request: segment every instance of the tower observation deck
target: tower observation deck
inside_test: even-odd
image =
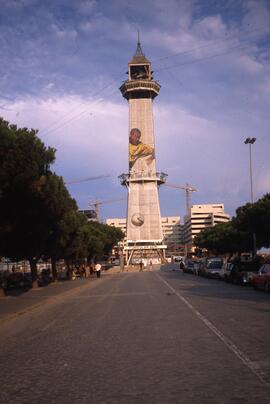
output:
[[[165,258],[165,251],[166,247],[163,243],[163,239],[159,201],[158,191],[158,187],[165,182],[167,175],[164,173],[156,171],[155,144],[154,139],[153,116],[153,100],[159,93],[161,86],[153,78],[153,74],[150,61],[146,58],[142,51],[140,41],[138,40],[136,52],[132,59],[128,65],[128,79],[121,85],[120,90],[124,98],[128,101],[129,107],[129,170],[128,174],[123,174],[119,177],[122,185],[126,186],[128,190],[127,231],[127,241],[124,248],[128,265],[134,259],[141,259],[154,262],[162,262]]]

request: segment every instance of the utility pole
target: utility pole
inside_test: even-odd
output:
[[[249,145],[249,163],[250,181],[250,194],[251,204],[255,203],[254,202],[253,191],[253,181],[252,164],[252,160],[251,145],[255,144],[256,138],[246,138],[246,139],[244,142],[244,143]],[[252,235],[253,237],[253,257],[255,257],[257,251],[256,242],[256,235],[254,231]]]

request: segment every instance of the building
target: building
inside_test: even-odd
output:
[[[184,250],[183,241],[183,237],[182,233],[183,227],[180,223],[180,216],[175,216],[171,217],[161,217],[163,235],[164,237],[164,244],[166,244],[167,245],[166,256],[169,257],[173,255],[179,254],[183,254]]]
[[[86,217],[88,221],[98,221],[97,217],[96,212],[95,210],[88,210],[90,209],[84,210],[80,209],[79,212],[80,213],[84,214]]]
[[[201,231],[207,227],[211,227],[219,223],[224,223],[230,221],[230,216],[224,212],[224,204],[203,204],[201,205],[193,205],[190,209],[190,213],[185,217],[183,229],[183,241],[185,245],[192,247],[194,238]]]
[[[182,240],[182,227],[180,224],[180,216],[174,216],[172,217],[162,217],[161,219],[163,236],[164,238],[164,242],[167,246],[167,255],[172,255],[179,251],[179,247],[181,248],[183,243]],[[125,235],[124,240],[119,243],[119,246],[124,247],[127,238],[126,237],[127,232],[126,225],[126,219],[122,218],[111,218],[106,220],[106,224],[121,229]]]
[[[147,260],[154,259],[165,260],[165,245],[163,245],[163,239],[160,210],[159,202],[158,187],[165,182],[166,175],[163,173],[157,173],[156,168],[154,133],[153,122],[153,99],[159,94],[160,86],[153,78],[153,74],[150,62],[143,53],[139,39],[138,38],[137,48],[135,53],[128,65],[128,79],[121,85],[120,90],[124,98],[128,101],[129,107],[129,173],[120,175],[121,184],[125,186],[128,190],[127,228],[126,232],[127,238],[124,248],[127,264],[129,263],[132,258],[143,258]]]

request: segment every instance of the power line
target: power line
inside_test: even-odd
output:
[[[56,125],[73,112],[77,110],[80,106],[84,104],[83,102],[71,110],[66,113],[61,117],[57,119],[53,122],[47,127],[41,130],[39,131],[41,131],[43,135],[48,133],[51,132],[51,128],[55,125]],[[114,84],[114,82],[115,81],[111,82],[97,91],[91,96],[94,97],[95,97]],[[124,75],[122,74],[121,74],[120,78]],[[118,79],[120,77],[118,77],[114,79]]]
[[[237,45],[229,48],[224,52],[219,53],[206,56],[193,60],[169,66],[162,67],[155,70],[157,72],[187,65],[193,64],[209,59],[225,55],[231,53],[231,51],[239,49],[243,49],[249,46],[249,44],[243,45],[242,43]],[[69,120],[61,124],[60,122],[64,120],[64,118],[68,116],[78,109],[80,105],[84,105],[80,102],[79,106],[68,112],[60,118],[52,123],[43,133],[41,129],[42,134],[47,134],[58,130],[62,128],[83,115],[90,111],[87,109],[85,109],[69,119]],[[180,52],[157,59],[156,61],[168,59],[181,55],[185,55],[190,54],[195,51],[200,49],[213,47],[215,45],[219,43],[225,42],[229,40],[239,38],[239,34],[238,36],[231,36],[221,40],[218,40],[211,44],[207,44],[196,47],[191,49],[187,51]],[[113,81],[102,88],[92,95],[94,97],[98,95],[114,84],[114,81]],[[255,29],[248,32],[262,32],[266,27],[262,29]],[[101,100],[97,100],[94,104],[95,105],[104,101],[102,98]],[[123,77],[123,73],[121,75],[114,78],[117,79]],[[266,41],[261,43],[261,45],[268,43],[270,41]],[[118,88],[114,92],[109,95],[114,95],[118,90]],[[246,40],[250,40],[250,38],[246,38]],[[243,33],[240,35],[244,35],[244,31]],[[57,126],[54,128],[55,124]]]
[[[84,114],[89,113],[89,108],[87,108],[72,117],[67,121],[59,124],[59,125],[54,128],[53,128],[42,134],[48,134],[56,131],[64,127],[75,120],[83,116]],[[101,99],[91,104],[94,106],[104,101],[105,100]],[[118,93],[118,87],[117,90],[115,90],[111,93],[108,95],[110,96],[114,95],[117,91]],[[77,108],[73,110],[76,111],[74,110],[79,109]],[[82,105],[83,103],[79,104]],[[66,117],[68,114],[67,112]]]
[[[269,25],[268,25],[261,28],[257,28],[252,30],[241,32],[240,35],[231,35],[226,38],[213,41],[210,43],[198,46],[188,50],[184,51],[177,52],[160,58],[154,60],[152,63],[159,62],[160,60],[169,59],[175,57],[186,55],[198,50],[210,47],[220,43],[226,42],[232,39],[238,39],[247,32],[248,33],[258,32],[262,32],[268,28],[268,32],[265,33],[269,33]],[[249,39],[253,39],[251,38],[246,38]]]
[[[244,45],[240,45],[233,47],[229,48],[224,52],[210,55],[206,56],[190,61],[189,61],[182,63],[169,66],[161,67],[163,68],[156,69],[156,73],[158,71],[166,70],[170,69],[187,65],[193,64],[206,60],[225,55],[231,53],[231,51],[239,49],[246,49],[244,48],[251,46],[248,44]],[[270,39],[266,41],[261,43],[261,45],[264,45],[270,43]]]

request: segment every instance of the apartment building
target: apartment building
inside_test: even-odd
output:
[[[224,223],[230,221],[230,216],[224,212],[224,204],[204,204],[200,205],[193,205],[190,209],[190,213],[185,217],[183,229],[183,240],[185,244],[191,246],[196,235],[205,228],[214,226],[219,223]]]

